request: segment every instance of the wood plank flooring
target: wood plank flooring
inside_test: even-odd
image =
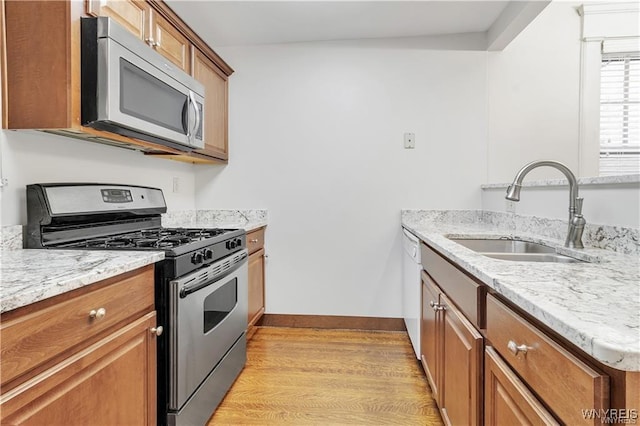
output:
[[[210,420],[209,425],[353,425],[441,425],[442,421],[425,377],[415,357],[406,333],[390,332],[260,327],[248,344],[248,360],[245,368]]]

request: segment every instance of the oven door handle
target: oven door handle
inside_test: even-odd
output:
[[[237,255],[230,261],[235,263],[231,266],[225,269],[218,264],[213,265],[203,272],[199,272],[195,282],[184,285],[180,287],[179,294],[179,298],[185,298],[189,295],[218,282],[225,277],[233,273],[245,263],[248,258],[246,249],[244,250]]]

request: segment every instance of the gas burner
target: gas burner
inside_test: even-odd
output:
[[[164,237],[158,240],[158,243],[169,243],[174,245],[177,246],[189,243],[192,239],[188,237],[181,235],[177,235],[173,236],[170,236]]]
[[[134,243],[132,238],[120,238],[116,237],[107,241],[106,242],[107,247],[127,247],[133,245]]]
[[[92,248],[99,247],[107,247],[107,245],[108,239],[97,239],[93,240],[90,240],[79,244],[78,247],[88,247]]]
[[[229,230],[223,229],[219,229],[215,228],[213,229],[209,229],[203,228],[205,229],[185,229],[184,232],[186,236],[193,238],[211,238],[229,232]]]
[[[156,247],[156,245],[158,241],[156,238],[148,239],[140,239],[135,241],[135,246],[138,247]]]

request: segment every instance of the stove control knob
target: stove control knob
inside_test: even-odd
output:
[[[191,261],[193,264],[197,264],[202,263],[204,258],[202,253],[199,252],[192,255]]]
[[[228,249],[234,249],[236,246],[236,241],[234,240],[229,240],[228,242],[227,240],[226,247]]]
[[[213,258],[214,254],[213,250],[209,249],[205,249],[203,253],[204,253],[204,258],[208,260]]]
[[[242,240],[239,238],[235,240],[236,244],[236,247],[241,247],[242,245]]]

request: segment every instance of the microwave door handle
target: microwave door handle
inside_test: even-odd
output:
[[[182,111],[182,125],[188,140],[190,140],[191,135],[190,134],[189,121],[190,123],[190,108],[189,108],[191,101],[191,97],[187,96],[184,103]]]
[[[199,108],[193,92],[191,91],[190,90],[189,96],[191,100],[191,104],[193,105],[194,109],[195,119],[193,128],[191,130],[191,134],[194,138],[196,134],[200,125],[201,118],[200,114],[200,110]]]

